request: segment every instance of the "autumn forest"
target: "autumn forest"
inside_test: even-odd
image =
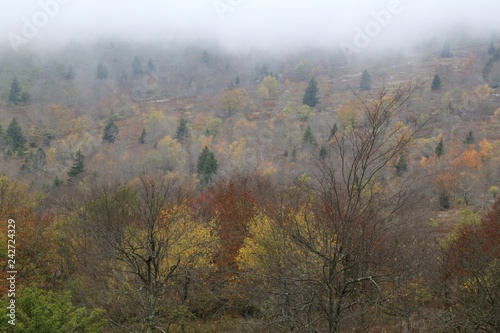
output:
[[[412,53],[390,53],[381,58],[366,54],[349,60],[337,52],[318,49],[278,55],[254,50],[238,53],[210,43],[136,44],[108,38],[94,43],[75,43],[45,51],[2,52],[0,58],[0,255],[3,266],[0,282],[2,305],[0,332],[47,333],[80,332],[192,332],[500,332],[500,37],[480,39],[429,40],[418,45]],[[15,319],[9,317],[11,302],[15,300]]]

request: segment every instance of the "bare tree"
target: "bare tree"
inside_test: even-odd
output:
[[[300,331],[339,333],[343,324],[350,320],[360,322],[361,331],[370,325],[365,314],[384,301],[384,289],[405,266],[393,260],[400,245],[396,237],[401,227],[418,215],[411,208],[415,185],[410,179],[390,180],[394,175],[392,164],[417,135],[424,125],[419,116],[407,110],[408,101],[418,86],[399,87],[392,92],[384,91],[377,95],[358,96],[362,106],[363,120],[360,126],[336,132],[330,141],[328,158],[318,160],[318,165],[310,175],[304,174],[284,197],[290,202],[284,204],[273,217],[277,232],[282,234],[274,248],[262,248],[258,250],[271,256],[279,253],[280,259],[274,261],[277,267],[274,272],[267,271],[267,281],[275,280],[270,294],[275,301],[273,321],[277,323],[288,321],[288,325],[280,326],[291,331],[297,327]]]
[[[80,204],[71,206],[75,219],[76,230],[72,241],[77,244],[78,252],[81,263],[107,291],[107,307],[110,311],[110,322],[118,331],[145,332],[168,332],[169,326],[181,317],[190,315],[185,306],[189,285],[192,280],[189,275],[206,256],[210,256],[209,231],[207,227],[192,219],[186,207],[186,193],[175,180],[157,177],[141,176],[134,184],[118,186],[96,185],[88,190]]]

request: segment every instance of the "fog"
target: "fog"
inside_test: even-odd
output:
[[[499,0],[451,1],[407,0],[329,0],[188,0],[36,0],[2,0],[2,10],[0,14],[0,33],[4,46],[18,49],[52,45],[74,41],[86,41],[98,38],[119,38],[131,41],[208,40],[234,50],[255,48],[269,50],[285,50],[302,47],[319,47],[336,49],[355,47],[358,51],[362,48],[409,47],[417,41],[428,38],[449,38],[451,34],[463,33],[472,37],[479,35],[489,37],[495,29],[500,31],[500,4]]]

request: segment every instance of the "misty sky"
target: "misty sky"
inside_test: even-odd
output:
[[[419,36],[430,37],[434,34],[460,29],[489,34],[495,29],[500,32],[500,0],[457,0],[453,1],[403,0],[381,0],[187,0],[0,0],[2,4],[0,15],[0,33],[3,43],[12,44],[11,39],[20,37],[24,46],[70,40],[86,40],[97,37],[118,37],[146,41],[191,38],[207,38],[233,48],[247,47],[268,48],[278,48],[288,46],[318,46],[335,48],[342,42],[354,44],[356,29],[364,29],[375,20],[373,12],[387,12],[390,6],[398,6],[397,14],[392,14],[380,31],[374,31],[373,44],[394,41],[408,41]],[[33,31],[31,24],[39,31]]]

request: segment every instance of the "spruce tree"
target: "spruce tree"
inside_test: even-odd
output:
[[[139,143],[141,144],[145,144],[146,142],[146,131],[143,127],[143,129],[139,138]]]
[[[22,90],[19,82],[17,76],[15,76],[11,84],[9,96],[9,102],[15,105],[17,105],[21,104],[22,100]]]
[[[112,118],[110,118],[107,123],[104,129],[103,136],[103,140],[109,142],[109,143],[113,143],[117,140],[119,132],[119,130]]]
[[[488,54],[492,55],[495,54],[496,48],[492,40],[491,42],[488,49]]]
[[[0,125],[0,152],[7,148],[7,141],[6,134],[1,124]]]
[[[134,57],[132,64],[132,73],[134,77],[139,77],[143,75],[143,72],[142,65],[138,57]]]
[[[320,157],[323,161],[326,158],[327,154],[327,150],[325,146],[322,146],[320,149]]]
[[[436,73],[432,82],[431,90],[434,91],[439,90],[441,87],[441,80],[439,75],[437,74]]]
[[[205,146],[203,150],[199,156],[197,166],[197,172],[200,178],[200,181],[203,186],[207,186],[212,181],[212,177],[217,173],[218,164],[212,151],[206,146]]]
[[[107,79],[109,74],[108,71],[107,67],[100,63],[99,63],[96,70],[96,77],[98,80],[102,80]]]
[[[405,158],[401,155],[398,159],[397,163],[395,164],[396,172],[397,175],[400,176],[405,172],[407,171],[407,162]]]
[[[469,145],[474,143],[473,131],[469,131],[467,136],[464,141],[464,145],[465,144]]]
[[[189,128],[189,123],[186,119],[182,118],[180,121],[179,126],[178,126],[175,138],[178,142],[183,143],[189,136],[190,129]]]
[[[73,165],[67,173],[69,177],[69,182],[73,181],[72,180],[72,179],[85,172],[84,156],[80,149],[76,152],[76,153]]]
[[[71,65],[66,73],[65,72],[64,78],[67,80],[72,80],[75,76],[74,67],[72,66]]]
[[[334,137],[338,130],[337,124],[335,123],[331,129],[330,132],[328,140],[329,141]]]
[[[314,107],[319,103],[318,92],[319,91],[316,80],[315,80],[313,76],[310,81],[303,98],[303,104],[304,104],[310,107]]]
[[[449,42],[446,42],[443,47],[441,53],[441,57],[444,58],[451,58],[453,57],[453,53],[451,51],[451,47]]]
[[[156,67],[153,62],[151,58],[149,58],[147,65],[147,71],[150,73],[154,72],[156,69]]]
[[[310,145],[315,146],[316,144],[316,139],[314,135],[310,126],[308,124],[308,126],[305,132],[304,133],[302,140],[303,145]]]
[[[364,70],[361,77],[360,82],[360,90],[363,91],[367,91],[371,90],[371,76],[367,70]]]
[[[25,152],[27,140],[16,118],[13,118],[8,127],[6,134],[6,136],[9,148],[9,154],[14,154],[18,156],[23,156]]]
[[[441,138],[438,144],[435,149],[435,154],[439,157],[443,155],[444,153],[444,146],[443,139]]]

